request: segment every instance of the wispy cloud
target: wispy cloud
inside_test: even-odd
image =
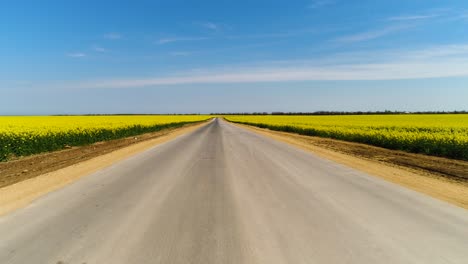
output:
[[[451,9],[453,8],[436,8],[432,9],[426,10],[411,14],[405,13],[407,14],[402,14],[390,17],[385,20],[390,21],[399,21],[403,22],[408,21],[414,21],[427,20],[439,18],[447,18],[452,16],[456,14],[457,12],[458,11]]]
[[[86,57],[86,54],[81,52],[74,52],[70,53],[67,53],[66,56],[73,58],[79,58]]]
[[[168,53],[172,56],[187,56],[191,55],[191,52],[183,51],[176,51]]]
[[[366,55],[365,52],[355,55],[343,56],[348,59],[340,61],[342,54],[336,54],[336,58],[322,64],[316,60],[308,62],[300,61],[284,61],[279,64],[268,62],[256,64],[252,66],[241,66],[226,68],[191,71],[169,76],[160,76],[152,78],[136,78],[103,80],[80,83],[66,84],[65,86],[78,89],[89,88],[128,88],[188,84],[236,83],[278,82],[299,81],[358,80],[390,80],[447,77],[468,76],[468,45],[448,45],[415,50],[389,51],[373,52]],[[380,58],[373,61],[361,59],[376,56]],[[355,56],[359,58],[351,58]]]
[[[388,18],[389,21],[406,21],[417,20],[421,20],[433,18],[440,17],[440,14],[431,14],[429,15],[409,15],[397,16]]]
[[[113,32],[109,33],[107,33],[102,36],[106,39],[113,40],[123,39],[121,38],[123,38],[122,34]]]
[[[460,16],[461,19],[465,19],[468,20],[468,11],[466,11],[462,12],[462,14]]]
[[[371,40],[383,37],[387,35],[401,31],[410,27],[409,25],[390,25],[392,26],[388,26],[381,29],[363,32],[351,35],[344,36],[336,39],[337,41],[342,42],[359,42]]]
[[[436,59],[443,58],[441,59],[453,58],[451,59],[460,58],[468,58],[468,44],[466,45],[452,45],[436,46],[417,51],[406,55],[410,58],[419,59]]]
[[[105,53],[103,52],[108,52],[109,50],[100,46],[96,46],[96,45],[92,47],[92,50],[96,52]]]
[[[186,41],[196,41],[210,39],[207,37],[173,37],[169,38],[162,38],[156,41],[156,43],[162,45],[162,44],[166,44],[175,42]]]
[[[390,24],[380,29],[372,30],[346,36],[341,37],[336,40],[342,42],[359,42],[366,41],[379,38],[411,28],[416,26],[421,25],[418,21],[425,21],[429,20],[442,18],[446,18],[453,14],[453,10],[449,8],[440,8],[438,9],[433,9],[424,11],[417,14],[407,14],[389,17],[384,19],[385,21],[390,22]]]
[[[220,27],[221,26],[212,22],[202,22],[198,24],[205,28],[211,30],[218,30]]]
[[[306,29],[291,30],[287,32],[262,33],[246,35],[233,35],[225,37],[228,39],[256,39],[277,38],[284,38],[300,36],[317,33],[324,31],[324,30],[312,28],[304,28]]]
[[[165,44],[175,42],[181,40],[178,38],[163,38],[156,41],[159,44]]]
[[[225,24],[209,21],[196,21],[192,22],[193,25],[199,28],[214,32],[225,30],[230,28],[230,26]]]
[[[335,3],[335,1],[331,0],[314,0],[310,5],[306,6],[311,9],[315,9],[330,5]]]

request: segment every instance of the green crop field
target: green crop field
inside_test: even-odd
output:
[[[305,135],[324,137],[367,144],[391,149],[464,160],[468,160],[468,115],[464,114],[452,115],[440,114],[442,115],[355,115],[333,116],[270,116],[225,116],[228,121],[252,125],[273,130],[292,132]]]

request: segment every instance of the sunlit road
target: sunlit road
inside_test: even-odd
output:
[[[468,211],[444,203],[302,151],[219,120],[215,120],[195,131],[156,147],[45,196],[27,207],[0,218],[0,263],[52,264],[181,263],[263,263],[267,264],[282,263],[356,263],[361,264],[392,263],[468,263]]]

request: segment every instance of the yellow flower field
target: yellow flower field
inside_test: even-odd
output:
[[[449,115],[442,114],[440,115],[352,115],[330,116],[288,116],[284,115],[274,116],[225,116],[227,120],[234,122],[248,124],[269,129],[297,133],[305,135],[325,137],[368,144],[392,149],[458,159],[468,160],[468,114],[457,114]]]
[[[12,116],[10,117],[6,116],[0,117],[0,161],[5,160],[12,156],[24,156],[49,151],[61,149],[67,146],[75,146],[89,144],[100,141],[108,140],[131,136],[149,132],[157,131],[164,128],[181,126],[187,123],[195,122],[209,119],[211,116],[201,115],[158,115],[154,116],[149,115],[145,116]]]

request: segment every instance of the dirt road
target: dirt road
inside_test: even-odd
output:
[[[216,119],[203,127],[91,175],[37,200],[30,205],[0,218],[0,263],[63,263],[67,264],[138,263],[308,263],[466,263],[468,256],[468,211],[316,156],[288,145]]]

